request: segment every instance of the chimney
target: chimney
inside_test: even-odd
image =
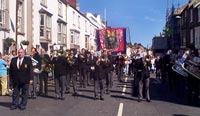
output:
[[[71,5],[72,7],[76,9],[77,1],[75,0],[67,0],[67,3]]]
[[[76,3],[76,8],[79,12],[80,11],[80,7],[79,3]]]

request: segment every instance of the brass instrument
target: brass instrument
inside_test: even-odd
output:
[[[42,58],[41,63],[42,63],[41,66],[42,70],[48,72],[48,73],[52,71],[52,65],[50,64],[49,63],[48,59],[43,56],[44,57],[40,57]]]
[[[33,68],[34,66],[33,71],[34,73],[38,74],[42,72],[43,71],[42,67],[40,71],[37,67],[36,69],[36,66],[39,62],[33,58],[31,57]]]
[[[185,64],[181,64],[176,61],[174,65],[172,66],[172,70],[181,75],[184,77],[187,77],[188,75],[188,73],[184,71],[183,66]]]
[[[197,63],[191,60],[186,60],[186,61],[183,65],[182,67],[184,71],[185,71],[189,74],[198,79],[200,79],[200,72],[199,67],[200,69],[200,64]]]
[[[75,62],[73,58],[73,55],[72,54],[68,55],[67,60],[67,61],[69,65],[73,65]]]
[[[96,62],[96,65],[100,65],[101,58],[100,56]]]

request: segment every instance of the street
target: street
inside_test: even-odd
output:
[[[19,109],[15,110],[10,110],[11,101],[11,97],[5,96],[0,96],[0,108],[1,116],[60,116],[200,116],[200,108],[183,104],[174,93],[169,91],[166,85],[159,82],[154,78],[154,75],[151,75],[151,85],[150,90],[151,98],[151,102],[147,102],[145,99],[141,102],[137,102],[137,97],[132,96],[132,83],[133,77],[126,77],[123,83],[119,83],[114,76],[114,84],[111,90],[111,94],[104,94],[104,100],[94,100],[93,95],[94,97],[93,89],[92,85],[85,88],[79,88],[80,95],[75,97],[70,94],[66,94],[65,100],[54,100],[54,88],[53,83],[49,83],[49,95],[44,97],[38,96],[37,99],[29,99],[26,111],[20,111]],[[71,90],[72,93],[72,87]]]

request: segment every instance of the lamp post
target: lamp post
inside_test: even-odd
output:
[[[178,25],[179,31],[179,36],[180,40],[181,44],[180,42],[180,47],[184,47],[183,46],[184,43],[182,38],[181,37],[181,19],[182,17],[178,15],[174,17],[178,20],[179,23]]]
[[[148,48],[152,45],[151,44],[147,44],[147,49],[150,49]]]

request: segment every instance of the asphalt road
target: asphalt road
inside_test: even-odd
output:
[[[183,104],[180,99],[180,97],[177,97],[173,92],[169,91],[166,85],[162,84],[155,80],[154,75],[151,75],[151,89],[150,87],[151,95],[151,103],[147,102],[144,100],[141,102],[137,102],[137,97],[132,97],[132,82],[133,78],[129,77],[124,77],[126,78],[123,83],[118,82],[114,77],[114,85],[111,90],[110,94],[104,94],[104,100],[94,100],[93,86],[88,86],[85,88],[79,88],[80,95],[77,97],[72,96],[72,94],[66,94],[65,100],[55,100],[54,97],[55,96],[53,83],[50,83],[49,90],[49,95],[44,97],[38,96],[36,100],[29,99],[26,111],[20,111],[19,109],[12,111],[10,109],[11,101],[11,97],[5,96],[0,96],[0,116],[200,116],[200,108]],[[72,92],[72,87],[71,90]]]

